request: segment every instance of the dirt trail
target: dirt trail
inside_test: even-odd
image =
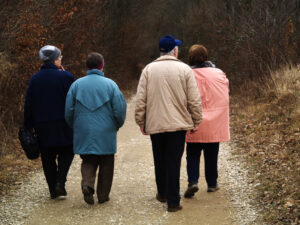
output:
[[[195,224],[211,225],[240,224],[232,221],[232,213],[234,210],[226,197],[226,190],[222,186],[222,171],[220,171],[220,179],[221,189],[215,193],[207,193],[205,181],[203,177],[203,165],[201,171],[200,189],[193,199],[182,199],[183,210],[175,213],[168,213],[166,210],[166,205],[159,202],[155,199],[156,189],[154,177],[154,171],[150,137],[141,135],[134,121],[134,103],[132,99],[128,105],[127,120],[124,126],[120,130],[118,134],[118,151],[116,155],[114,179],[109,202],[103,204],[87,205],[83,200],[80,185],[81,174],[80,173],[80,159],[77,155],[70,170],[66,187],[68,194],[66,199],[59,199],[53,200],[49,199],[45,182],[38,184],[34,188],[42,190],[43,194],[41,197],[38,190],[29,201],[37,202],[34,211],[30,213],[30,216],[26,216],[22,222],[12,224],[45,225],[74,225],[85,224],[89,225],[110,224],[173,224],[186,224],[190,225]],[[182,159],[181,176],[181,197],[187,185],[185,154]]]

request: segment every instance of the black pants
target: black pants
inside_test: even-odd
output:
[[[41,150],[41,154],[42,164],[47,183],[49,188],[50,194],[55,194],[55,187],[56,183],[60,183],[63,187],[65,184],[67,175],[71,164],[74,157],[73,149],[72,145],[67,147],[54,147],[48,148],[42,147]]]
[[[154,159],[155,171],[156,180],[157,188],[157,192],[163,197],[167,198],[168,205],[179,205],[180,201],[180,175],[181,159],[184,151],[185,137],[186,131],[179,131],[175,132],[170,132],[155,134],[151,135],[152,146]]]
[[[82,160],[81,169],[82,176],[82,180],[81,184],[84,185],[88,186],[95,190],[94,187],[97,169],[99,168],[97,186],[97,196],[99,201],[107,199],[109,195],[111,188],[113,179],[114,167],[114,154],[110,154],[112,155],[81,155]]]
[[[188,180],[189,184],[197,184],[200,174],[199,176],[199,171],[201,151],[203,150],[204,152],[205,171],[205,175],[206,181],[208,186],[212,187],[216,186],[217,182],[218,175],[218,171],[217,167],[219,147],[219,143],[187,143],[187,157],[186,155],[187,162],[187,166]]]

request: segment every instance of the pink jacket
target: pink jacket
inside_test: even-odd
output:
[[[202,115],[203,119],[196,132],[192,134],[188,130],[186,137],[186,142],[202,143],[221,142],[230,141],[229,120],[229,82],[227,78],[225,73],[221,70],[216,68],[206,67],[204,68],[199,68],[193,69],[194,74],[202,100]]]

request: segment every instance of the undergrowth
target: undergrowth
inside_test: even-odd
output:
[[[231,98],[231,128],[233,132],[233,142],[237,143],[236,153],[245,155],[248,163],[252,165],[250,176],[255,185],[257,192],[256,200],[259,208],[263,211],[262,219],[269,224],[299,224],[300,220],[300,130],[300,66],[292,68],[287,67],[271,73],[271,79],[264,84],[250,83],[242,87],[239,94]]]

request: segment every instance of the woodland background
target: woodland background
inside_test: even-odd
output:
[[[85,75],[85,58],[90,51],[101,52],[105,58],[105,74],[116,81],[122,90],[129,95],[135,92],[141,69],[147,64],[159,56],[158,41],[164,35],[171,34],[183,41],[180,51],[180,59],[186,62],[188,49],[192,44],[199,43],[205,45],[209,51],[210,60],[225,72],[230,80],[231,96],[231,124],[233,135],[233,143],[237,143],[236,151],[251,165],[253,179],[259,180],[263,184],[257,187],[257,206],[263,210],[262,220],[278,224],[297,223],[300,219],[300,182],[299,142],[300,94],[300,0],[163,0],[45,0],[0,0],[0,186],[0,192],[5,194],[6,186],[16,181],[14,174],[18,174],[22,177],[29,170],[38,167],[37,162],[28,162],[22,153],[17,138],[17,131],[23,120],[23,110],[24,96],[29,78],[40,68],[41,64],[38,58],[38,51],[43,45],[50,44],[58,46],[62,50],[64,67],[78,77]]]

